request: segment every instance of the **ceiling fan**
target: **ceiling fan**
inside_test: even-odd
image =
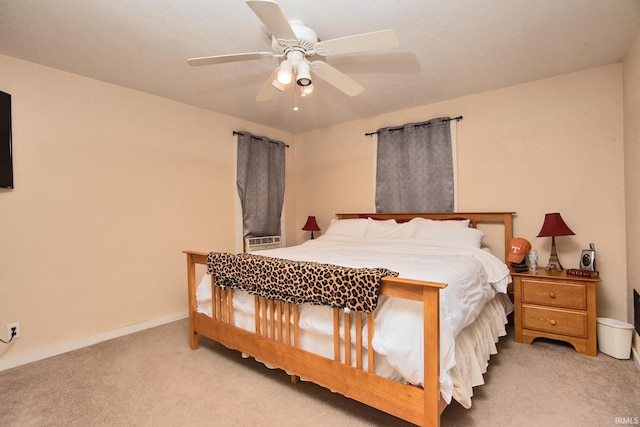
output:
[[[293,80],[303,95],[313,92],[313,81],[311,73],[353,98],[364,91],[364,87],[348,76],[321,59],[312,59],[316,56],[322,57],[398,47],[399,41],[395,31],[391,29],[320,41],[315,31],[298,20],[288,20],[276,2],[271,0],[246,0],[247,4],[272,34],[272,52],[254,52],[191,58],[187,60],[189,65],[198,66],[270,58],[282,59],[279,66],[275,69],[257,96],[257,101],[265,101],[271,98],[277,90],[284,91]]]

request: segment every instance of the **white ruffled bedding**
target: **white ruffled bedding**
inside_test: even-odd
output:
[[[481,384],[489,355],[495,353],[496,338],[505,334],[506,315],[512,308],[506,295],[495,295],[505,292],[511,279],[506,265],[486,250],[456,242],[430,241],[413,238],[362,238],[329,233],[321,237],[293,247],[260,251],[259,255],[303,261],[313,261],[352,267],[382,267],[399,272],[400,277],[449,284],[441,291],[440,308],[441,312],[440,379],[441,394],[448,403],[454,398],[465,407],[471,407],[472,387]],[[376,354],[376,370],[379,375],[422,386],[424,375],[422,357],[423,340],[421,303],[397,298],[381,297],[375,315],[375,332],[372,344]],[[331,308],[321,306],[303,305],[300,310],[301,348],[329,357],[333,355],[333,320]],[[234,321],[236,326],[253,331],[253,297],[242,291],[234,291]],[[211,316],[210,277],[205,275],[197,290],[198,311]],[[366,323],[363,335],[366,344]],[[351,335],[355,341],[355,331]]]

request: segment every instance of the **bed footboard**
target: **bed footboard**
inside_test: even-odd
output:
[[[403,384],[375,375],[374,354],[371,343],[374,332],[373,313],[367,322],[368,342],[366,346],[362,343],[363,313],[346,313],[334,308],[334,331],[339,331],[340,315],[344,320],[344,325],[355,325],[355,345],[350,338],[350,327],[345,326],[345,338],[342,344],[338,333],[334,333],[334,358],[329,359],[301,349],[299,344],[298,305],[255,297],[255,333],[233,326],[233,295],[230,289],[225,290],[216,287],[212,279],[212,318],[196,311],[196,264],[207,264],[207,252],[184,251],[187,257],[190,339],[190,348],[197,349],[199,334],[284,370],[294,376],[298,376],[417,425],[438,426],[441,412],[446,405],[439,394],[439,292],[446,284],[387,277],[382,279],[381,295],[420,301],[424,307],[424,387]],[[366,360],[367,368],[362,369]],[[355,351],[355,360],[351,359]]]

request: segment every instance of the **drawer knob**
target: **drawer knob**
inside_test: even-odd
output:
[[[557,322],[556,321],[555,319],[550,319],[549,322],[551,325],[555,326]]]
[[[549,292],[549,296],[552,300],[553,299],[556,297],[556,294],[553,292]]]

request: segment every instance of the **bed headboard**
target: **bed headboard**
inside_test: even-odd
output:
[[[440,212],[436,213],[344,213],[336,214],[338,219],[371,218],[384,220],[391,219],[395,219],[408,220],[417,217],[437,220],[458,219],[469,219],[471,226],[475,228],[480,224],[500,224],[503,226],[504,236],[503,240],[504,244],[504,258],[506,261],[509,250],[510,241],[513,237],[513,218],[514,212]]]

